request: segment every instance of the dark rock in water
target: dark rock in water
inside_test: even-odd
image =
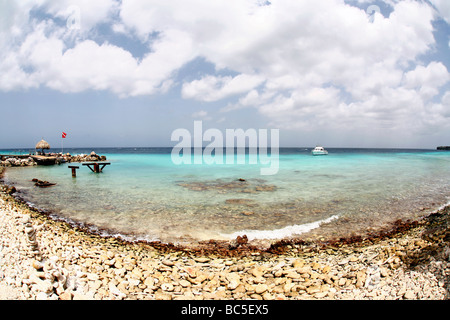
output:
[[[248,239],[246,235],[241,236],[236,236],[238,237],[229,244],[229,249],[232,250],[238,248],[240,246],[246,245],[248,243]]]
[[[450,146],[439,146],[438,145],[437,150],[445,150],[450,151]]]
[[[230,204],[252,204],[254,201],[250,199],[227,199],[225,202],[225,203]]]
[[[184,182],[178,182],[177,184],[192,191],[215,191],[219,193],[256,193],[261,191],[265,192],[269,191],[272,192],[276,190],[276,185],[268,185],[263,182],[256,180],[250,182],[242,178],[240,178],[234,181],[224,181],[220,180],[210,181]]]
[[[55,183],[51,183],[47,181],[43,181],[36,179],[31,180],[34,182],[35,182],[35,186],[37,186],[43,188],[53,186],[57,184]]]
[[[256,186],[255,189],[257,191],[275,191],[276,189],[276,187],[272,185],[258,185],[260,186]]]
[[[11,195],[17,191],[15,187],[14,186],[10,186],[12,187],[9,187],[6,189],[6,193],[10,195]]]
[[[5,193],[11,195],[17,191],[15,187],[13,186],[3,185],[2,187],[0,184],[0,191]]]
[[[248,243],[248,239],[246,235],[241,236],[243,237],[239,236],[237,236],[236,241],[238,245],[243,245]]]

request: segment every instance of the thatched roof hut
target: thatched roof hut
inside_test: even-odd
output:
[[[44,140],[39,141],[36,145],[35,148],[36,149],[41,149],[42,153],[44,153],[44,149],[50,149],[50,145]]]

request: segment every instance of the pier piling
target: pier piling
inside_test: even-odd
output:
[[[69,166],[67,167],[71,168],[72,172],[72,177],[74,177],[75,179],[76,175],[76,170],[79,169],[79,166]]]
[[[92,172],[97,173],[101,173],[105,166],[111,164],[108,162],[102,162],[96,163],[98,162],[95,162],[91,163],[83,163],[83,165],[88,166],[88,167]],[[93,168],[91,167],[92,165],[93,167]],[[101,164],[101,168],[100,166]]]

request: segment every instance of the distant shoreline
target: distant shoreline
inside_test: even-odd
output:
[[[64,147],[64,153],[69,150],[73,151],[74,150],[78,152],[83,151],[85,153],[89,153],[94,150],[94,151],[101,150],[119,150],[128,151],[148,149],[170,151],[174,148],[171,146],[165,146],[163,147]],[[425,148],[395,147],[331,147],[326,147],[327,149],[334,150],[378,150],[376,151],[384,150],[388,150],[392,151],[396,150],[407,151],[435,151],[441,147]],[[3,152],[10,151],[21,152],[25,154],[33,153],[35,151],[34,147],[30,148],[0,148],[0,156]],[[281,145],[280,150],[303,150],[307,149],[310,150],[314,149],[314,146],[288,147],[282,147]],[[52,148],[47,151],[50,152],[59,153],[63,150],[60,148]],[[206,146],[201,147],[205,148]]]

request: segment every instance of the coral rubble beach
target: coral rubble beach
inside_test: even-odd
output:
[[[319,299],[428,299],[437,300],[448,299],[450,287],[450,207],[448,206],[413,223],[399,223],[395,229],[365,238],[351,238],[325,242],[281,241],[263,249],[257,249],[241,237],[227,247],[213,242],[197,249],[157,243],[128,242],[112,237],[103,237],[62,221],[57,221],[17,200],[10,194],[15,192],[6,186],[1,186],[0,199],[0,299],[34,300],[119,299],[193,300],[198,299],[255,299],[262,300]]]

